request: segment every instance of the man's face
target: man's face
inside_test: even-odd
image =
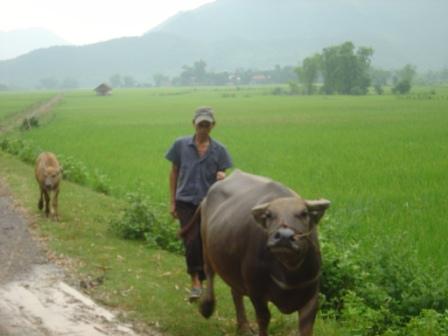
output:
[[[195,125],[196,130],[196,134],[201,135],[205,135],[209,134],[212,129],[214,125],[211,123],[207,121],[201,121],[201,122]]]

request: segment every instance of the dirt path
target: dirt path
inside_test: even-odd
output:
[[[63,270],[49,261],[46,254],[38,242],[29,231],[29,224],[23,210],[14,201],[5,182],[0,178],[0,336],[107,336],[138,335],[130,326],[119,322],[114,313],[96,304],[86,296],[67,284],[64,280],[65,276]],[[37,109],[15,117],[16,121],[21,120],[26,116],[38,115],[48,112],[63,96],[54,96],[49,102],[40,105]],[[144,335],[161,336],[156,332],[145,330]],[[0,132],[14,127],[13,123],[9,123]]]

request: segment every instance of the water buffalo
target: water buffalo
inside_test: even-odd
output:
[[[54,218],[58,221],[58,200],[59,188],[61,177],[61,168],[55,154],[48,152],[43,152],[37,157],[35,168],[35,176],[39,185],[40,193],[40,197],[38,203],[38,208],[42,211],[45,202],[45,213],[48,218],[51,209]],[[50,195],[52,191],[53,193],[52,203],[50,208]]]
[[[267,301],[273,302],[281,312],[288,314],[298,310],[299,316],[299,331],[301,336],[312,335],[314,322],[318,307],[318,294],[321,260],[316,225],[330,204],[327,200],[305,200],[285,186],[266,178],[245,173],[237,170],[227,178],[213,185],[201,205],[201,230],[207,286],[200,299],[200,313],[207,318],[211,316],[215,307],[214,284],[214,276],[216,272],[230,287],[236,311],[237,325],[239,331],[250,331],[243,302],[243,296],[249,297],[255,309],[260,336],[267,335],[270,314]]]

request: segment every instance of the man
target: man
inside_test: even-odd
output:
[[[201,201],[206,195],[211,185],[215,182],[224,178],[226,169],[232,166],[231,158],[224,146],[210,137],[210,133],[215,125],[213,110],[209,107],[201,107],[196,110],[193,120],[194,135],[180,138],[176,140],[165,156],[172,164],[169,180],[170,190],[170,211],[173,217],[178,218],[182,228],[189,223]],[[202,288],[202,281],[206,278],[203,269],[202,244],[199,225],[195,225],[189,239],[184,241],[187,270],[191,278],[190,302],[197,300],[200,296]]]

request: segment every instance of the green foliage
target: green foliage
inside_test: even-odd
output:
[[[100,192],[100,193],[109,194],[111,193],[111,183],[109,177],[105,174],[102,173],[97,169],[96,168],[91,176],[91,182],[93,190]]]
[[[324,80],[324,84],[322,88],[323,92],[329,94],[333,93],[346,94],[365,94],[370,84],[369,72],[371,57],[373,54],[373,50],[369,48],[361,47],[355,52],[355,47],[352,42],[346,42],[340,45],[326,48],[322,51],[321,62],[321,67]]]
[[[397,99],[392,95],[358,97],[346,96],[319,97],[272,96],[269,86],[188,90],[182,89],[120,90],[109,100],[100,102],[83,91],[69,93],[52,123],[29,132],[22,132],[22,137],[58,153],[70,153],[109,175],[111,186],[134,190],[135,180],[142,177],[147,181],[142,193],[166,208],[169,164],[162,156],[175,137],[191,133],[191,115],[194,108],[207,100],[217,111],[218,124],[212,135],[227,145],[237,167],[249,172],[271,177],[299,192],[304,197],[326,197],[334,204],[325,217],[331,219],[322,226],[323,283],[322,316],[343,323],[347,330],[357,330],[358,323],[367,327],[366,333],[404,336],[409,324],[416,329],[416,321],[428,319],[422,312],[428,310],[444,316],[447,275],[435,267],[445,263],[447,253],[445,220],[448,214],[445,203],[448,187],[445,171],[447,160],[446,110],[448,99],[435,99],[446,94],[446,88],[437,88],[437,95],[428,98]],[[166,246],[170,251],[175,250],[171,245],[182,247],[176,236],[177,226],[167,218],[166,209],[157,212],[157,223],[140,243],[124,241],[108,234],[97,234],[124,246],[120,253],[137,245]],[[60,230],[77,247],[80,223],[76,222],[69,230]],[[366,320],[349,322],[357,310],[366,314]],[[108,218],[119,213],[118,208],[107,211]],[[180,265],[177,269],[185,280],[184,271]],[[283,331],[287,328],[279,322],[276,327]],[[233,328],[233,310],[228,324]],[[236,96],[231,99],[224,98],[223,93]],[[122,284],[130,281],[124,274]],[[156,273],[156,280],[165,279]],[[137,304],[139,309],[149,304]],[[77,206],[74,201],[66,206]],[[418,260],[412,251],[418,251]]]
[[[419,336],[423,335],[427,336],[446,335],[448,334],[448,311],[444,311],[443,313],[439,313],[433,310],[428,310],[424,309],[418,316],[412,318],[401,333],[401,335],[406,336]]]
[[[315,54],[314,56],[310,57],[304,59],[301,67],[296,67],[296,72],[299,78],[305,89],[305,93],[310,95],[314,93],[315,89],[314,85],[317,80],[322,67],[321,64],[321,54]]]
[[[384,89],[383,88],[380,84],[376,84],[375,86],[374,84],[374,88],[375,92],[379,95],[382,95],[384,93]]]
[[[63,171],[64,179],[68,180],[72,182],[84,185],[86,184],[88,179],[89,179],[89,175],[88,170],[84,163],[72,156],[58,155],[59,160],[62,167],[63,167]]]
[[[178,238],[176,229],[169,223],[159,220],[164,217],[141,191],[131,192],[126,194],[127,206],[118,217],[111,220],[109,226],[112,232],[125,239],[146,240],[150,246],[164,249],[171,252],[179,253],[183,252],[181,244]]]
[[[402,69],[398,70],[394,79],[394,85],[391,91],[395,94],[406,94],[410,92],[412,86],[412,82],[416,74],[416,70],[414,66],[407,64]]]
[[[394,85],[392,89],[392,93],[397,94],[405,94],[409,93],[411,89],[411,85],[410,81],[406,80],[400,80]]]
[[[440,269],[420,264],[414,252],[400,248],[400,241],[395,241],[388,239],[376,242],[375,247],[369,252],[360,253],[358,244],[340,246],[327,240],[326,234],[322,234],[323,272],[321,282],[321,291],[323,296],[322,307],[324,314],[338,318],[355,335],[379,335],[387,331],[402,332],[403,328],[407,329],[422,325],[421,319],[427,320],[431,317],[438,316],[437,321],[443,321],[442,315],[448,311],[448,285],[446,281],[448,274],[448,268]],[[333,236],[331,229],[326,233]],[[443,335],[440,332],[433,335]]]
[[[35,148],[28,142],[20,139],[10,138],[4,137],[0,142],[0,148],[4,151],[10,154],[18,156],[21,160],[25,162],[33,165],[37,157],[40,152],[37,148]]]
[[[24,118],[20,127],[21,130],[28,130],[32,128],[39,127],[39,122],[37,117],[35,116],[33,116],[29,118],[26,117]]]
[[[156,217],[147,198],[143,195],[137,192],[132,192],[125,195],[128,202],[128,206],[118,218],[111,220],[110,225],[111,230],[117,234],[122,238],[127,239],[133,239],[142,240],[146,238],[146,235],[151,233],[156,221]]]

